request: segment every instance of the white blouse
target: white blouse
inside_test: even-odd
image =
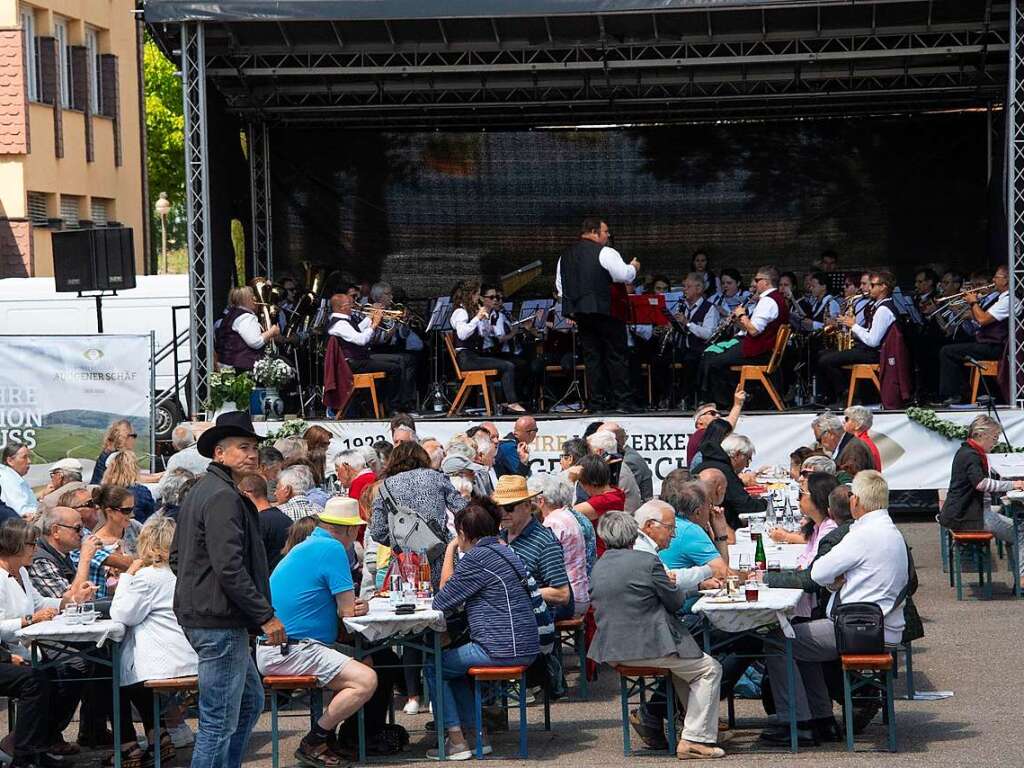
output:
[[[193,676],[197,674],[198,658],[179,625],[173,610],[173,600],[176,578],[170,568],[150,566],[140,569],[136,575],[122,574],[110,608],[111,618],[126,625],[128,629],[122,645],[121,672],[121,685],[125,686],[148,680]]]
[[[22,620],[24,616],[30,615],[43,608],[51,607],[59,611],[61,598],[43,598],[35,589],[25,568],[20,569],[21,582],[16,578],[0,567],[0,635],[0,640],[11,652],[28,660],[30,656],[29,650],[21,644],[15,635],[22,627]]]

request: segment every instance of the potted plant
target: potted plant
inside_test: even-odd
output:
[[[257,382],[265,388],[262,404],[263,412],[267,419],[281,420],[284,413],[284,404],[279,394],[279,388],[284,384],[292,379],[294,374],[291,368],[282,360],[278,358],[264,357],[256,362],[253,369],[253,374]]]
[[[222,413],[235,410],[248,411],[254,382],[248,373],[237,373],[233,371],[219,371],[211,374],[209,381],[209,392],[206,407],[213,412],[213,418]]]

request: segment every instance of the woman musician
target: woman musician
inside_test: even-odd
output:
[[[219,365],[232,366],[236,371],[251,371],[257,360],[263,357],[266,345],[281,335],[280,326],[273,322],[267,323],[268,327],[264,328],[257,316],[257,304],[255,294],[250,286],[231,289],[228,299],[228,307],[223,316],[216,324],[214,340],[214,346]]]

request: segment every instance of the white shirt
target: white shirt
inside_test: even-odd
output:
[[[894,610],[895,601],[908,582],[908,560],[905,540],[884,508],[866,514],[855,520],[846,536],[827,553],[816,560],[811,568],[811,577],[818,585],[829,586],[841,576],[845,579],[838,593],[842,603],[871,602],[879,605],[885,617],[885,639],[887,643],[900,643],[905,623],[902,604]],[[829,602],[828,610],[830,614],[836,598],[834,594]]]
[[[858,324],[851,328],[852,334],[865,345],[872,348],[878,348],[890,326],[895,322],[895,317],[888,307],[875,302],[875,308],[871,323],[871,329],[866,329]]]
[[[754,310],[750,317],[750,322],[757,330],[759,334],[764,331],[768,324],[778,318],[779,314],[779,308],[777,304],[774,300],[768,299],[768,296],[777,289],[771,288],[760,295]],[[745,335],[745,332],[740,332]]]
[[[25,516],[36,512],[38,504],[31,487],[26,478],[20,475],[8,465],[0,465],[0,495],[5,503],[20,515]]]
[[[232,324],[232,330],[239,334],[245,342],[250,348],[257,349],[261,348],[265,346],[265,341],[262,335],[262,330],[255,314],[250,311],[246,311],[238,316]]]
[[[636,276],[636,271],[633,266],[625,263],[617,250],[604,245],[599,254],[599,263],[609,274],[613,282],[620,283],[626,283],[634,281]],[[558,294],[562,296],[561,259],[559,259],[556,269],[556,279],[555,284]]]
[[[812,330],[823,330],[825,323],[825,319],[838,317],[840,310],[840,305],[837,299],[830,295],[826,295],[819,301],[815,303],[814,313],[817,314],[823,303],[825,307],[822,314],[818,316],[822,318],[821,320],[812,320]]]
[[[701,323],[692,322],[688,320],[685,324],[688,331],[695,336],[706,341],[713,334],[718,325],[718,313],[713,309],[709,309]],[[685,301],[683,303],[682,311],[688,318],[693,316],[706,300],[702,296],[697,302],[692,305]]]
[[[121,575],[110,608],[111,618],[126,625],[128,629],[121,650],[121,685],[129,685],[147,680],[193,676],[197,674],[198,658],[179,625],[172,606],[176,580],[174,573],[167,567],[148,566],[140,569],[134,576],[126,573]]]
[[[1009,290],[1000,293],[994,303],[990,307],[985,308],[988,313],[995,321],[999,321],[1008,319],[1010,312]]]
[[[468,339],[479,329],[481,337],[485,338],[493,335],[493,329],[489,319],[480,319],[475,313],[471,320],[465,308],[459,307],[453,311],[450,320],[452,327],[455,329],[457,337],[460,341],[464,341]]]
[[[341,318],[340,322],[335,322],[327,332],[357,346],[364,346],[368,345],[374,333],[370,317],[364,317],[358,324],[358,332],[349,321],[350,316],[346,314],[332,313],[331,317]]]
[[[0,567],[0,633],[0,640],[11,652],[27,660],[31,658],[30,651],[17,640],[16,634],[22,627],[22,618],[44,608],[60,609],[61,598],[43,598],[35,589],[25,568],[20,569],[21,584],[4,569]]]
[[[709,564],[687,568],[671,569],[666,568],[667,573],[675,575],[676,581],[676,589],[686,593],[698,591],[700,583],[712,577],[712,570]],[[639,531],[633,547],[634,550],[646,552],[658,556],[659,549],[655,541],[641,531]]]

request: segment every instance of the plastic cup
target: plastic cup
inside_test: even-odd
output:
[[[757,602],[758,600],[760,588],[757,582],[748,582],[745,586],[745,598],[747,602]]]

